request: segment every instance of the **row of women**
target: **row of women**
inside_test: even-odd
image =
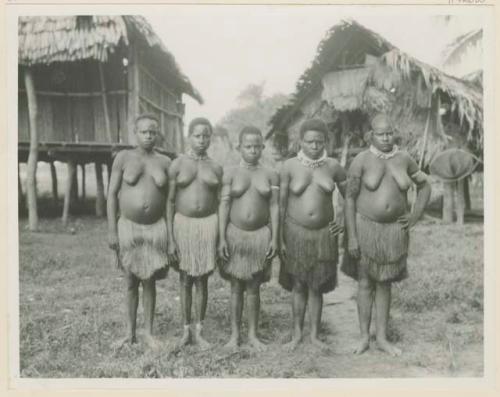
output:
[[[245,292],[248,316],[248,343],[260,351],[266,346],[258,337],[261,284],[271,279],[271,260],[278,254],[281,260],[279,283],[287,290],[292,292],[293,334],[288,346],[292,350],[302,341],[306,306],[310,315],[310,340],[315,345],[325,347],[319,336],[323,295],[337,287],[338,235],[346,225],[347,243],[341,270],[358,281],[358,309],[361,341],[353,350],[359,354],[369,348],[372,307],[375,302],[376,340],[378,348],[392,355],[402,352],[386,339],[391,297],[391,283],[406,278],[409,230],[419,219],[430,196],[430,185],[412,158],[394,144],[394,134],[389,119],[382,113],[373,118],[369,148],[355,157],[347,173],[335,159],[328,157],[325,149],[328,133],[326,124],[318,119],[307,120],[300,126],[300,153],[282,163],[280,172],[262,165],[260,159],[264,146],[261,131],[249,125],[239,133],[240,164],[224,169],[206,155],[213,134],[210,122],[203,118],[193,119],[188,128],[189,149],[173,161],[154,150],[160,124],[154,115],[138,116],[135,125],[137,148],[119,152],[114,160],[108,194],[109,244],[126,275],[128,331],[124,342],[135,343],[139,284],[143,285],[143,303],[145,318],[145,341],[151,346],[159,346],[153,332],[157,280],[165,278],[170,266],[179,272],[183,329],[181,345],[193,343],[205,349],[210,346],[201,333],[207,307],[208,293],[207,280],[217,267],[222,277],[230,282],[231,335],[227,347],[236,348],[240,343],[240,328]],[[333,193],[336,187],[345,199],[344,222],[334,221]],[[415,184],[417,195],[412,211],[408,211],[407,192]]]

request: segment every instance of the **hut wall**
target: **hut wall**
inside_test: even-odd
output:
[[[183,151],[184,141],[182,126],[182,121],[183,113],[179,105],[181,102],[181,95],[176,89],[174,85],[169,83],[170,76],[163,73],[157,66],[158,60],[151,56],[151,52],[142,52],[139,57],[140,61],[139,68],[139,112],[142,113],[146,112],[155,114],[160,121],[160,129],[164,139],[162,145],[166,150],[178,152]]]
[[[35,84],[39,109],[38,125],[39,137],[39,142],[73,142],[128,143],[127,126],[127,76],[119,54],[115,54],[103,67],[106,86],[106,99],[109,111],[111,131],[111,142],[108,136],[105,126],[102,89],[100,81],[98,63],[94,61],[87,61],[68,63],[56,63],[49,65],[41,65],[34,68]],[[19,69],[18,122],[18,135],[20,141],[29,141],[29,127],[26,94],[23,79],[23,67]]]

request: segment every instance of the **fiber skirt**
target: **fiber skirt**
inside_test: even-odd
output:
[[[216,259],[216,250],[218,234],[218,219],[217,214],[213,214],[207,217],[201,218],[194,218],[185,216],[177,212],[174,218],[174,235],[180,255],[179,269],[191,276],[197,277],[211,273],[215,269]]]
[[[357,280],[364,277],[368,277],[376,281],[383,282],[387,282],[400,281],[408,277],[407,264],[407,258],[409,242],[409,234],[407,230],[403,229],[399,222],[385,223],[376,222],[357,212],[356,221],[356,226],[359,246],[361,254],[359,260],[352,258],[347,251],[345,252],[341,269],[345,274]]]
[[[117,223],[119,243],[119,253],[122,267],[127,272],[131,273],[142,280],[146,280],[154,276],[158,280],[166,277],[168,269],[167,262],[167,228],[164,218],[160,218],[156,223],[149,225],[139,224],[120,216]]]
[[[233,277],[243,281],[247,281],[257,277],[263,282],[269,281],[271,276],[271,270],[270,261],[266,259],[266,253],[268,249],[271,238],[271,231],[268,225],[254,231],[248,231],[240,229],[230,222],[226,228],[227,241],[230,257],[227,262],[221,261],[219,267],[220,273],[223,278],[228,280]]]
[[[317,230],[308,229],[300,225],[290,218],[286,218],[284,226],[284,235],[286,247],[286,258],[282,258],[282,264],[280,269],[279,282],[282,287],[289,291],[293,289],[294,278],[300,280],[314,290],[324,293],[334,290],[337,284],[337,272],[338,252],[337,239],[330,234],[328,226]]]

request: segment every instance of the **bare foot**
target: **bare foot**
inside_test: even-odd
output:
[[[211,348],[211,344],[207,341],[201,336],[201,332],[197,331],[195,334],[194,340],[196,345],[202,350],[206,350],[210,348]]]
[[[292,340],[284,345],[285,350],[289,351],[290,352],[294,351],[300,343],[302,339],[302,337],[298,337],[296,336],[292,338]]]
[[[144,336],[144,341],[147,346],[151,349],[153,350],[157,350],[160,348],[161,344],[159,340],[152,335],[148,333],[145,333]]]
[[[257,351],[264,351],[267,349],[267,345],[260,341],[257,336],[250,336],[249,334],[248,340],[249,344],[253,346]]]
[[[240,338],[231,336],[230,340],[224,345],[223,349],[229,351],[234,351],[238,349],[239,347],[239,339]]]
[[[353,349],[353,354],[359,355],[363,353],[367,350],[369,349],[369,339],[367,338],[362,338],[358,345]]]
[[[386,340],[383,340],[377,339],[377,345],[378,349],[387,353],[394,357],[402,355],[402,351]]]
[[[328,350],[329,348],[329,346],[325,343],[321,341],[318,337],[315,337],[311,336],[311,343],[315,346],[323,350]]]

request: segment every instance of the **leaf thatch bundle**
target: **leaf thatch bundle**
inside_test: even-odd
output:
[[[422,62],[401,51],[379,35],[352,21],[345,21],[330,29],[325,37],[319,44],[316,57],[309,68],[302,75],[296,85],[296,91],[289,102],[278,110],[269,121],[270,128],[267,138],[279,131],[282,135],[299,118],[304,116],[303,107],[309,97],[318,96],[326,76],[336,74],[340,75],[341,70],[347,76],[361,66],[371,70],[366,83],[363,87],[362,100],[358,107],[370,115],[382,111],[390,113],[403,141],[417,155],[421,149],[425,125],[430,131],[428,146],[432,149],[426,154],[426,158],[430,158],[434,149],[445,147],[451,139],[444,131],[441,121],[440,111],[442,105],[448,109],[456,129],[466,143],[476,150],[482,150],[483,140],[483,115],[482,92],[475,83],[448,76],[438,69]],[[332,107],[333,111],[353,111],[353,101],[342,102],[331,93],[336,90],[330,87],[330,92],[324,97]],[[281,138],[277,144],[287,141]]]
[[[128,46],[132,39],[137,38],[150,47],[158,50],[168,68],[179,81],[180,86],[185,93],[202,102],[201,96],[182,72],[175,60],[143,16],[105,16],[101,15],[73,16],[41,16],[19,17],[18,24],[19,45],[18,50],[18,61],[20,65],[27,66],[42,64],[47,65],[56,62],[76,62],[86,60],[95,60],[99,62],[107,62],[110,55],[121,45]]]

